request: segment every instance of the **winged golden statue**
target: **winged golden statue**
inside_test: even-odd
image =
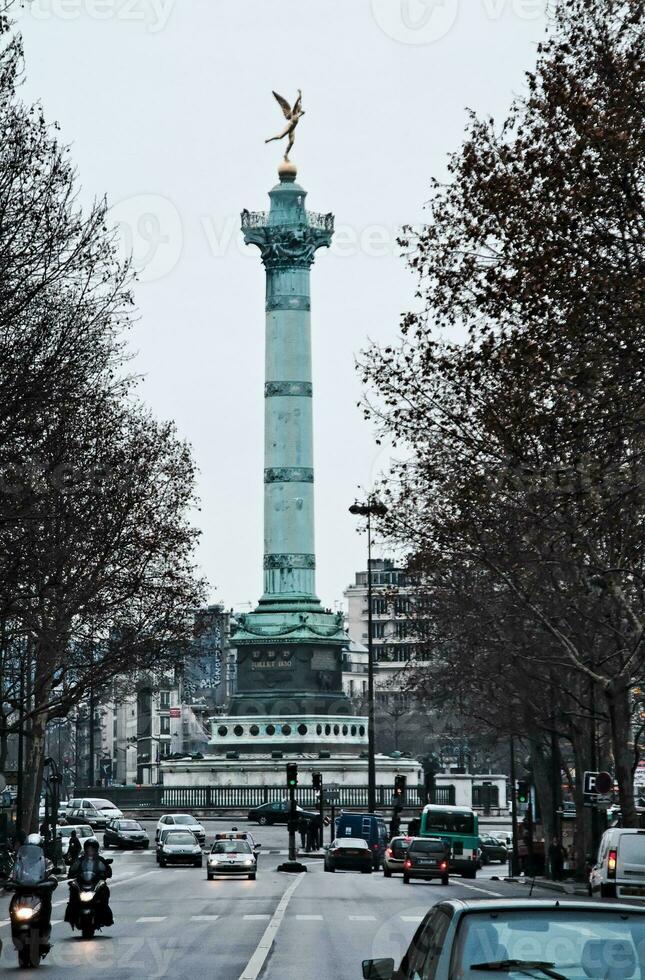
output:
[[[281,107],[288,124],[283,131],[279,134],[266,140],[265,143],[281,140],[287,136],[289,137],[287,148],[284,157],[285,161],[289,162],[289,154],[294,144],[295,136],[295,130],[301,117],[305,113],[302,107],[302,95],[301,90],[298,90],[298,97],[292,109],[287,100],[273,90],[273,95]]]

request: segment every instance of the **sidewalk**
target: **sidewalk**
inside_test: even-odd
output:
[[[554,881],[544,876],[537,876],[533,878],[525,876],[520,876],[512,880],[518,883],[527,885],[530,889],[531,886],[573,896],[588,896],[588,891],[586,887],[583,883],[572,881]]]

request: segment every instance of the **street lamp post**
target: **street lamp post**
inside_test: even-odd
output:
[[[368,811],[372,813],[376,808],[375,730],[374,668],[373,647],[372,573],[371,564],[371,515],[384,516],[387,512],[387,507],[372,497],[364,504],[355,503],[349,508],[349,512],[354,515],[365,516],[367,520],[368,561],[367,566],[368,602],[368,689],[367,693],[368,709]]]

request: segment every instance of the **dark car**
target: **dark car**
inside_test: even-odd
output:
[[[149,845],[149,836],[137,821],[128,819],[116,819],[110,821],[107,825],[104,832],[103,843],[106,849],[112,846],[124,848],[140,848],[147,849]]]
[[[419,926],[397,971],[392,958],[363,961],[363,977],[367,980],[411,980],[422,977],[437,980],[461,977],[484,979],[488,976],[503,977],[507,980],[521,980],[526,977],[611,978],[618,980],[642,976],[645,966],[642,939],[645,922],[645,909],[622,904],[568,902],[561,899],[547,900],[507,899],[452,900],[434,904]]]
[[[194,834],[187,830],[177,830],[163,837],[159,849],[159,861],[160,867],[164,868],[171,863],[187,863],[197,867],[202,867],[203,858],[201,846]]]
[[[256,822],[262,825],[279,824],[277,823],[287,824],[289,816],[289,801],[278,801],[280,802],[265,803],[248,811],[248,820],[251,822]],[[298,806],[296,808],[298,816],[305,816],[310,819],[316,818],[318,814],[312,811],[306,811]]]
[[[450,844],[442,838],[414,838],[408,848],[403,867],[403,884],[409,884],[412,878],[430,880],[434,878],[441,879],[442,885],[448,885],[449,879]]]
[[[482,835],[479,840],[480,858],[482,864],[486,864],[494,861],[498,861],[503,863],[508,860],[508,851],[504,842],[490,835]]]
[[[327,847],[324,862],[324,870],[329,873],[338,870],[354,870],[366,874],[371,874],[373,869],[372,855],[367,842],[359,838],[337,838]]]

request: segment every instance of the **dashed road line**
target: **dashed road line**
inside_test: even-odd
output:
[[[191,915],[191,921],[215,921],[220,917],[217,915]]]
[[[284,893],[255,951],[240,976],[239,980],[257,980],[273,944],[283,918],[292,896],[307,873],[303,872],[297,876]]]
[[[409,916],[401,915],[400,917],[402,921],[406,922],[415,923],[419,923],[423,921],[424,916]]]
[[[298,921],[322,921],[324,916],[320,915],[311,915],[298,914],[294,917]]]
[[[243,919],[253,921],[266,920],[271,918],[270,914],[266,913],[267,914],[247,914],[243,915]]]
[[[460,887],[472,890],[488,895],[496,897],[503,897],[503,893],[501,893],[487,889],[482,888],[478,886],[467,884],[464,882],[460,882]]]
[[[145,916],[137,919],[135,923],[153,923],[165,921],[169,917],[165,916]]]
[[[361,922],[376,921],[376,917],[372,915],[351,915],[348,917],[350,921],[356,921]]]

